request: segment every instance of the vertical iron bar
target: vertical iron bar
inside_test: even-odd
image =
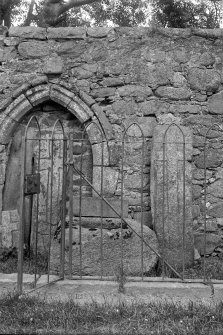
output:
[[[47,175],[47,183],[46,198],[46,223],[48,226],[48,202],[49,198],[48,200],[49,194],[49,185],[50,181],[49,183],[50,175],[50,169],[48,166]]]
[[[125,147],[125,131],[122,138],[122,152],[121,169],[121,270],[121,275],[125,274],[124,273],[123,262],[123,213],[124,189],[124,165]]]
[[[62,214],[61,221],[61,272],[60,276],[64,279],[65,258],[65,226],[66,206],[66,191],[67,171],[66,163],[67,159],[67,141],[65,138],[63,141],[63,169],[62,188],[62,211],[61,216]]]
[[[103,191],[104,173],[104,142],[102,138],[102,144],[101,161],[101,197],[100,205],[101,203],[100,214],[101,218],[100,233],[100,253],[101,271],[101,280],[103,276],[103,197]]]
[[[18,256],[18,267],[17,286],[17,290],[20,295],[22,294],[23,278],[23,254],[24,234],[24,219],[25,217],[24,213],[25,209],[24,192],[24,185],[26,169],[26,138],[22,136],[22,152],[21,163],[22,161],[21,168],[21,180],[20,201],[20,214],[19,231],[19,235]]]
[[[186,231],[185,232],[186,221],[185,223],[186,217],[186,192],[185,194],[186,188],[186,153],[185,138],[185,134],[183,137],[183,277],[182,277],[184,281],[185,273],[185,233]]]
[[[69,187],[69,277],[71,280],[72,276],[72,255],[73,231],[73,173],[72,164],[74,163],[73,160],[73,135],[74,134],[70,133],[69,142]]]
[[[37,278],[37,266],[38,248],[38,237],[39,219],[39,194],[37,194],[36,197],[36,228],[35,245],[35,286],[36,288]],[[40,164],[41,146],[41,140],[42,139],[38,138],[38,167],[37,172],[40,173]]]
[[[82,133],[81,146],[81,150],[80,173],[81,171],[80,177],[79,194],[79,234],[80,258],[80,278],[82,278],[82,183],[83,179],[82,178],[83,160],[83,154],[84,132]]]
[[[51,244],[52,226],[52,221],[53,203],[53,173],[54,167],[53,154],[54,140],[52,136],[51,141],[51,168],[50,166],[51,172],[50,190],[50,220],[49,233],[48,250],[48,269],[47,280],[49,284],[50,274],[50,264],[51,258],[50,260],[51,248]]]
[[[162,240],[162,278],[164,281],[165,268],[164,270],[165,262],[164,256],[165,248],[165,166],[166,148],[166,139],[164,135],[163,140],[163,189],[162,206],[162,229],[163,233]]]
[[[144,258],[143,256],[144,248],[143,235],[144,237],[143,224],[144,219],[143,212],[143,177],[144,159],[144,148],[145,144],[144,137],[143,137],[142,138],[142,151],[141,168],[141,200],[140,198],[141,206],[141,237],[142,235],[141,242],[141,273],[142,281],[144,278]],[[142,135],[143,136],[143,133]]]
[[[203,270],[204,282],[206,279],[206,219],[207,211],[206,207],[207,195],[207,185],[206,180],[207,176],[206,165],[206,148],[207,142],[206,144],[207,138],[207,136],[208,130],[205,137],[204,148],[204,257]]]

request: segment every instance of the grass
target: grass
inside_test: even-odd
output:
[[[35,266],[37,270],[37,273],[42,274],[48,273],[47,272],[48,262],[48,258],[46,253],[41,253],[43,254],[38,253],[36,258],[32,253],[30,258],[29,256],[24,255],[23,266],[23,272],[26,273],[31,274],[35,273]],[[10,255],[10,257],[5,257],[5,259],[1,260],[0,261],[0,272],[5,273],[16,273],[18,270],[18,262],[17,253],[13,254],[15,255]]]
[[[40,299],[26,296],[21,297],[12,294],[0,298],[0,334],[86,334],[90,335],[111,334],[167,335],[222,335],[223,313],[223,303],[210,307],[200,304],[190,303],[187,305],[183,305],[167,302],[133,303],[128,305],[121,302],[115,306],[105,302],[99,305],[95,301],[81,306],[71,300],[65,303],[60,302],[48,303]]]
[[[223,260],[218,258],[219,257],[210,257],[212,256],[205,258],[205,275],[206,279],[212,279],[223,280]],[[185,272],[185,278],[191,279],[202,278],[204,277],[204,259],[202,258],[201,260],[197,262],[191,267],[186,269]]]

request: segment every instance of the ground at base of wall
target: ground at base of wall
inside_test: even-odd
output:
[[[47,274],[48,266],[47,254],[38,254],[36,260],[35,259],[34,255],[24,255],[23,272],[29,274],[35,274],[35,266],[36,268],[36,272],[41,275],[43,274]],[[219,280],[223,280],[223,259],[216,257],[211,256],[205,258],[205,278],[208,280],[214,279]],[[9,274],[17,272],[18,268],[18,264],[17,251],[12,249],[10,252],[1,254],[0,261],[0,273],[4,273]],[[184,276],[185,279],[204,279],[204,259],[203,257],[194,262],[193,266],[185,269]],[[161,277],[162,273],[161,262],[159,262],[156,267],[151,273],[144,273],[145,277]],[[167,269],[166,276],[172,278],[177,277],[171,273]],[[58,274],[57,272],[52,274]],[[139,273],[139,277],[142,275]],[[180,274],[183,275],[182,271]]]

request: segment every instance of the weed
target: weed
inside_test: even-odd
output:
[[[127,277],[126,276],[125,271],[122,265],[120,265],[116,268],[115,275],[115,279],[118,283],[119,287],[118,285],[118,291],[119,293],[123,293],[124,295],[125,291],[125,287],[124,286],[127,281]]]

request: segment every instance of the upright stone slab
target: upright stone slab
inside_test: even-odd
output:
[[[151,162],[151,202],[154,227],[160,244],[161,254],[164,252],[164,257],[167,262],[179,270],[182,270],[183,258],[183,253],[185,261],[185,266],[192,264],[193,260],[194,245],[192,227],[192,209],[191,187],[192,173],[191,169],[192,143],[192,136],[190,130],[184,126],[179,128],[175,125],[159,125],[154,129],[153,144]],[[163,145],[164,139],[164,135],[166,140],[165,151],[165,174],[163,169],[164,157]],[[184,253],[183,252],[183,226],[185,223],[184,246]],[[185,163],[184,165],[183,142],[185,138]],[[183,179],[184,171],[185,164],[185,193]],[[185,196],[185,219],[183,219],[184,214],[184,194]]]

